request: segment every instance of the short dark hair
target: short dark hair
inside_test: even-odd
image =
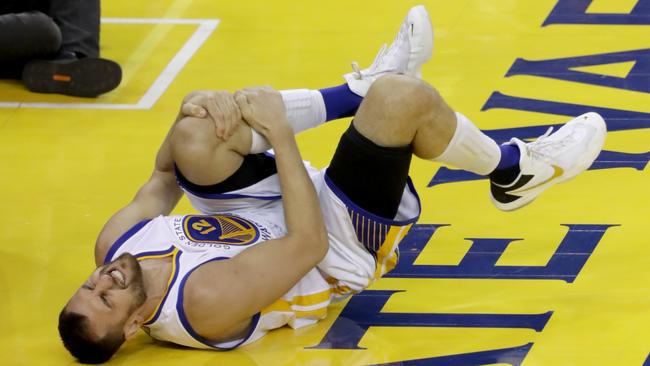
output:
[[[59,315],[59,323],[58,327],[60,335],[64,345],[68,351],[82,363],[89,364],[99,364],[108,361],[112,356],[120,347],[125,340],[122,332],[113,331],[101,338],[95,339],[90,332],[89,327],[89,320],[87,316],[78,313],[66,311],[64,308]]]

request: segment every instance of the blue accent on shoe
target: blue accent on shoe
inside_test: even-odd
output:
[[[361,103],[363,98],[350,90],[347,84],[343,84],[338,86],[329,88],[321,89],[319,91],[322,95],[326,109],[327,121],[354,116]]]
[[[520,149],[515,145],[505,144],[500,146],[501,154],[501,158],[497,167],[496,170],[502,170],[514,167],[519,165],[520,157]]]

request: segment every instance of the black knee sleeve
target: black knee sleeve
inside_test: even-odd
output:
[[[222,193],[226,193],[245,188],[261,181],[277,173],[275,159],[265,154],[254,154],[245,156],[241,166],[228,178],[222,182],[212,185],[198,185],[192,182],[185,177],[175,164],[175,172],[179,185],[193,192],[207,194]]]
[[[412,154],[411,146],[395,147],[385,147],[379,146],[362,135],[351,125],[341,138],[334,156],[326,174],[337,187],[355,204],[367,211],[384,218],[393,219],[398,210],[406,183]]]

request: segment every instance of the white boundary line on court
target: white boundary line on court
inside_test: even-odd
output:
[[[166,90],[181,70],[217,27],[219,23],[219,19],[183,19],[161,18],[103,18],[101,23],[112,24],[176,24],[189,25],[194,24],[199,25],[197,29],[176,54],[149,88],[136,104],[87,103],[34,103],[12,102],[0,102],[0,108],[39,108],[62,109],[101,109],[124,110],[144,110],[151,109]]]

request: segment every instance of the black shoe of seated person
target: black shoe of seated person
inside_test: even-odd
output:
[[[114,89],[120,84],[122,76],[121,67],[116,62],[101,58],[87,57],[79,58],[74,57],[70,58],[60,58],[52,60],[34,60],[25,65],[22,76],[23,83],[30,91],[38,93],[55,93],[80,97],[95,97],[101,94],[106,93]]]

